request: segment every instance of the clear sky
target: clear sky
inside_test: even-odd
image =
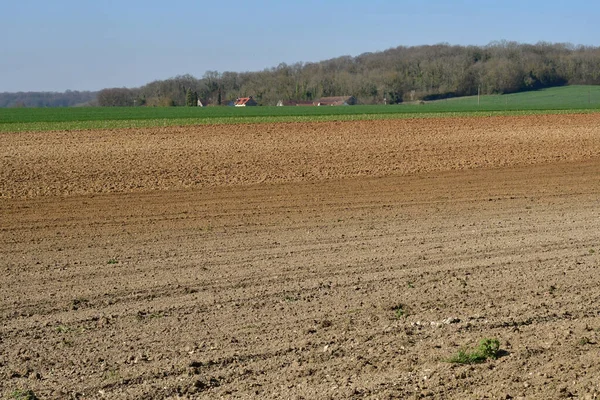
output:
[[[498,39],[524,43],[561,42],[600,46],[600,2],[588,0],[496,0],[429,1],[377,0],[276,0],[233,1],[153,0],[2,0],[0,12],[0,92],[33,91],[96,90],[108,87],[137,87],[151,81],[188,73],[200,78],[206,70],[229,71],[256,71],[286,63],[318,61],[344,55],[356,55],[388,49],[392,47],[442,43],[465,45],[485,45]]]

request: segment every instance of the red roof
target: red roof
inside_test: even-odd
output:
[[[251,97],[246,97],[242,98],[238,98],[235,103],[235,105],[244,105],[253,98]]]

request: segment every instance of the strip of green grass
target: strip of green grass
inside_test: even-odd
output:
[[[136,107],[57,108],[21,109],[0,109],[0,125],[15,123],[31,123],[36,122],[43,123],[101,121],[164,120],[181,120],[185,119],[204,120],[237,119],[248,121],[254,119],[263,120],[273,118],[288,118],[292,120],[298,117],[307,117],[317,119],[321,117],[342,117],[360,115],[426,114],[444,112],[501,111],[493,109],[474,107],[467,103],[433,102],[423,105],[363,105],[348,107],[248,107],[244,108],[226,107],[193,108],[183,107],[158,108]]]
[[[529,109],[600,109],[600,86],[594,85],[572,85],[525,92],[501,95],[493,95],[481,96],[478,102],[477,96],[462,97],[451,99],[437,101],[434,103],[446,103],[448,107],[453,107],[457,108],[462,107],[475,107],[498,110]]]
[[[463,117],[476,117],[522,115],[549,114],[594,113],[598,110],[544,110],[469,112],[440,112],[418,113],[370,114],[347,114],[343,115],[283,116],[251,117],[223,117],[201,118],[146,119],[122,120],[49,122],[37,122],[0,124],[0,132],[52,131],[65,130],[84,130],[107,129],[138,128],[216,124],[269,123],[286,122],[312,122],[335,121],[380,120],[422,118]]]
[[[465,116],[516,115],[557,113],[587,113],[600,111],[600,86],[569,86],[507,95],[483,96],[479,99],[475,96],[429,102],[425,104],[379,105],[363,105],[347,107],[248,107],[244,108],[226,107],[191,108],[183,107],[158,108],[140,107],[126,107],[118,108],[106,107],[14,109],[0,109],[0,132],[101,129],[132,128],[210,124],[328,121],[369,120],[388,119]]]
[[[137,120],[223,119],[234,118],[249,120],[253,118],[262,119],[275,117],[279,118],[286,117],[311,117],[390,114],[421,113],[426,113],[448,111],[469,111],[474,107],[462,105],[448,107],[448,104],[438,103],[432,103],[424,106],[414,105],[396,105],[392,106],[374,105],[363,105],[348,107],[247,107],[243,108],[229,107],[209,107],[205,108],[177,107],[160,108],[146,107],[114,107],[43,109],[0,109],[0,124],[40,122],[67,122]]]

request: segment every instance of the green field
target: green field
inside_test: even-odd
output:
[[[504,95],[474,96],[435,101],[422,104],[380,105],[364,105],[341,107],[250,107],[246,108],[224,107],[192,108],[181,107],[159,108],[136,107],[118,108],[83,107],[79,108],[22,108],[0,109],[0,132],[53,130],[103,129],[206,124],[313,121],[360,120],[437,117],[441,116],[470,115],[511,115],[568,112],[593,112],[600,111],[600,86],[567,86],[536,91]]]
[[[479,105],[477,96],[463,97],[438,101],[434,102],[436,106],[440,106],[445,103],[447,107],[456,109],[460,107],[471,108],[476,107],[487,110],[558,110],[581,109],[600,109],[600,86],[593,86],[573,85],[526,92],[502,95],[496,95],[480,96]]]

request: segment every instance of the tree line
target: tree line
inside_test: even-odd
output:
[[[0,108],[13,107],[66,107],[92,105],[96,103],[98,92],[84,91],[72,91],[68,90],[65,92],[30,92],[0,93]]]
[[[379,52],[365,53],[355,57],[345,56],[314,63],[279,64],[275,67],[256,72],[207,71],[200,79],[188,74],[151,82],[138,88],[106,88],[97,93],[96,104],[102,106],[184,106],[196,105],[199,99],[203,104],[224,105],[239,97],[253,96],[260,105],[274,105],[280,100],[310,101],[327,96],[353,96],[362,104],[385,103],[389,104],[478,94],[502,94],[570,84],[600,84],[600,47],[542,42],[535,44],[500,41],[484,46],[464,46],[441,44],[408,47],[402,46]]]

